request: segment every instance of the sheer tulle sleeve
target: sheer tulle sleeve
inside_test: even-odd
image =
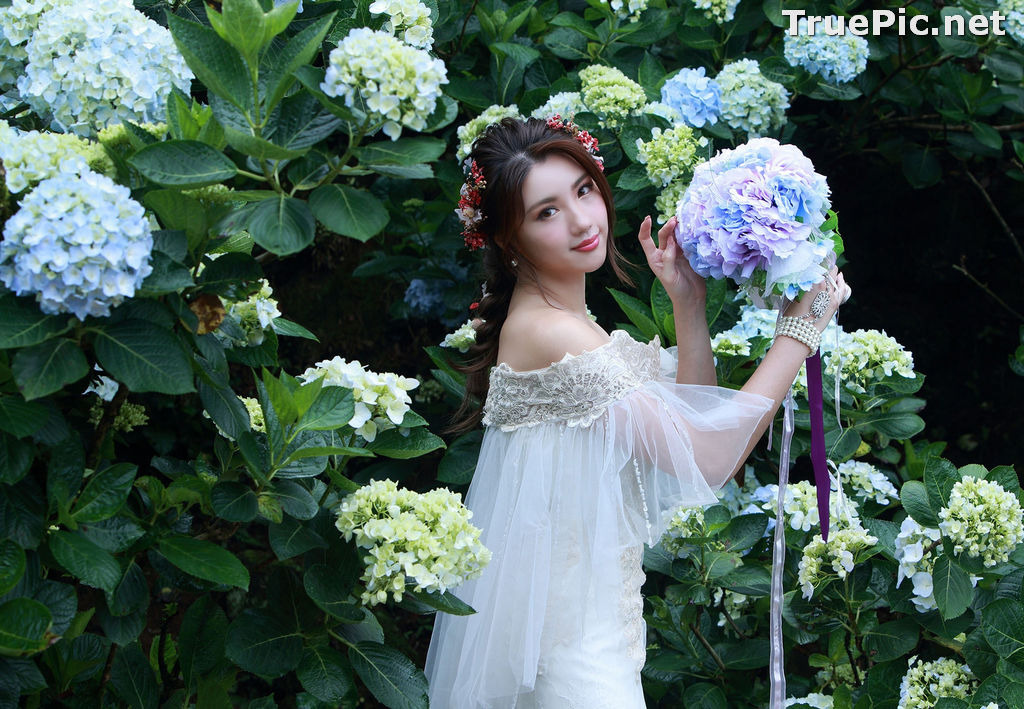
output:
[[[708,504],[717,500],[713,491],[734,471],[758,423],[773,403],[766,398],[716,387],[681,385],[665,374],[671,357],[655,343],[638,344],[617,330],[610,345],[530,373],[494,372],[484,418],[486,429],[477,466],[466,500],[493,560],[481,577],[453,591],[478,611],[474,616],[458,617],[438,614],[426,662],[432,706],[455,709],[533,708],[531,694],[552,648],[576,645],[586,653],[587,631],[603,617],[620,618],[622,627],[644,628],[642,619],[620,617],[630,600],[622,591],[630,585],[628,559],[659,540],[670,513],[678,506]],[[643,639],[639,629],[634,637],[621,640],[639,645],[642,665]]]

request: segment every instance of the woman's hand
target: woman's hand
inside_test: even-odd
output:
[[[816,329],[823,332],[841,304],[847,301],[852,293],[852,289],[846,284],[843,273],[839,272],[837,267],[833,266],[827,277],[800,296],[799,300],[789,304],[784,313],[787,316],[801,317],[806,315]],[[829,295],[822,315],[816,317],[811,312],[811,307],[821,291]]]
[[[652,223],[651,217],[647,216],[641,225],[638,237],[652,271],[662,283],[674,305],[692,304],[700,307],[703,312],[706,295],[706,285],[704,279],[693,270],[674,237],[677,221],[676,217],[672,217],[658,232],[658,246],[651,237]]]

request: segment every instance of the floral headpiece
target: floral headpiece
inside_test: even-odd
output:
[[[484,246],[485,238],[479,227],[485,218],[480,208],[482,201],[482,192],[487,186],[482,170],[471,157],[463,163],[467,178],[460,190],[460,197],[456,213],[463,226],[463,235],[466,246],[472,251]],[[603,159],[597,155],[598,141],[585,130],[578,127],[570,120],[562,118],[558,113],[547,120],[547,125],[554,130],[566,132],[576,139],[594,158],[603,172]]]

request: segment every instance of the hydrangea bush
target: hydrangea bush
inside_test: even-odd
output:
[[[868,56],[868,41],[863,37],[851,34],[829,34],[820,30],[811,35],[808,31],[807,19],[802,17],[798,20],[798,34],[794,35],[786,34],[784,38],[784,54],[786,61],[793,66],[798,66],[813,74],[818,74],[827,81],[840,82],[849,82],[866,69]],[[835,16],[825,19],[838,26]]]
[[[745,132],[749,137],[756,138],[781,127],[786,121],[786,111],[790,105],[788,92],[784,86],[765,77],[760,70],[758,62],[750,59],[740,59],[726,65],[716,77],[716,81],[721,88],[721,118],[732,128]]]

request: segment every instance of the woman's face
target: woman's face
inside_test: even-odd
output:
[[[533,165],[523,184],[524,220],[518,232],[517,249],[535,265],[539,276],[561,277],[591,272],[597,269],[604,263],[607,253],[608,217],[605,203],[597,187],[586,171],[574,161],[560,155],[550,155],[543,161]]]

